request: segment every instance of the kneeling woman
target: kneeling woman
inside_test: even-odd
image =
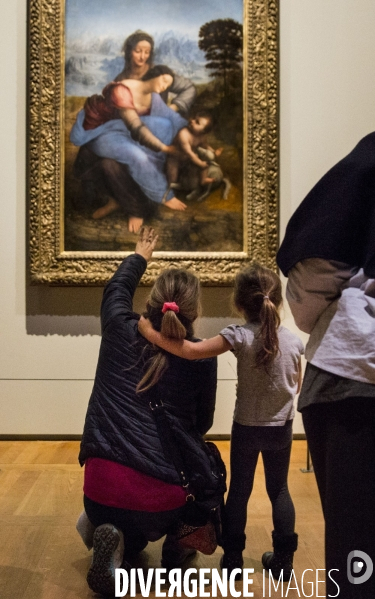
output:
[[[216,392],[216,358],[191,362],[166,353],[148,343],[138,332],[139,315],[133,312],[133,295],[151,257],[157,238],[152,229],[144,228],[141,233],[135,252],[123,261],[105,289],[101,309],[102,339],[94,386],[88,408],[79,458],[81,465],[85,464],[84,493],[84,506],[89,520],[95,529],[93,540],[93,560],[87,579],[91,590],[104,594],[114,592],[114,568],[121,566],[123,557],[142,550],[149,541],[154,541],[167,534],[162,553],[162,566],[168,568],[179,566],[187,554],[173,538],[174,528],[183,515],[186,504],[186,492],[170,457],[164,454],[154,415],[150,407],[150,397],[162,399],[167,418],[177,437],[187,436],[197,443],[197,455],[199,455],[202,436],[212,426]],[[193,274],[181,269],[168,269],[159,276],[152,289],[146,307],[146,312],[154,327],[165,335],[174,339],[193,338],[193,323],[198,316],[199,304],[199,281]]]

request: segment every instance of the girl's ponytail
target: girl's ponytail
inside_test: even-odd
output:
[[[271,299],[271,290],[265,295],[263,297],[263,303],[260,312],[260,319],[261,325],[260,332],[261,346],[257,352],[255,361],[257,367],[267,367],[272,364],[279,351],[278,328],[280,325],[280,317],[277,308]]]
[[[271,270],[258,264],[255,264],[238,273],[235,281],[234,302],[237,308],[245,313],[248,322],[259,322],[260,328],[258,335],[259,346],[256,351],[255,365],[266,369],[272,364],[279,351],[278,329],[280,325],[279,309],[282,303],[282,290],[280,278]]]

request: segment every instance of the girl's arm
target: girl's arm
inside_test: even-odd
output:
[[[150,342],[173,354],[185,359],[192,360],[214,357],[233,348],[226,339],[220,335],[214,337],[200,342],[193,342],[185,340],[178,340],[167,338],[153,328],[151,322],[143,317],[141,317],[138,327],[140,333]]]

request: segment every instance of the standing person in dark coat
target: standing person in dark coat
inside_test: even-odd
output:
[[[94,592],[109,593],[114,591],[114,568],[120,567],[124,556],[141,551],[149,542],[168,535],[163,547],[162,566],[169,568],[179,566],[189,553],[180,547],[173,537],[174,527],[185,510],[187,493],[170,458],[164,454],[153,413],[149,404],[150,393],[162,399],[167,416],[175,435],[181,440],[188,439],[194,446],[194,455],[203,462],[208,459],[203,447],[202,437],[212,425],[215,404],[217,368],[216,358],[189,362],[171,355],[148,343],[138,332],[139,315],[133,312],[133,295],[150,259],[157,239],[153,229],[143,228],[134,253],[125,259],[105,288],[101,309],[102,339],[94,385],[87,413],[79,458],[81,465],[85,464],[84,504],[87,517],[95,529],[93,540],[93,562],[88,574],[88,584]],[[191,273],[182,269],[168,269],[159,276],[152,289],[146,307],[146,313],[156,329],[175,339],[193,339],[193,324],[199,312],[199,280]]]
[[[325,533],[327,597],[341,597],[345,599],[367,599],[375,596],[375,577],[372,570],[375,559],[375,230],[375,133],[371,133],[361,140],[349,154],[326,173],[305,198],[289,222],[284,240],[278,254],[278,265],[288,278],[287,297],[298,328],[311,335],[306,348],[307,366],[298,405],[301,412],[313,462],[325,519]]]

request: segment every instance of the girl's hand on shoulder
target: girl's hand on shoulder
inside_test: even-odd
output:
[[[136,254],[140,254],[148,262],[151,258],[157,242],[158,236],[153,228],[145,226],[140,229],[138,241],[136,245],[135,252]]]
[[[151,321],[143,316],[141,316],[138,323],[138,329],[139,333],[149,341],[151,341],[152,333],[155,332],[152,325]]]

